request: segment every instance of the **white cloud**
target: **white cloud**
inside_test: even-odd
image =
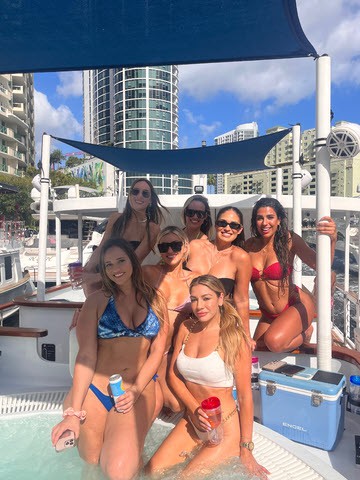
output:
[[[79,138],[82,134],[82,126],[76,119],[67,105],[61,105],[57,108],[51,105],[46,95],[45,94],[35,90],[34,94],[35,116],[35,137],[37,157],[40,155],[41,149],[41,137],[44,132],[57,136],[67,138]]]
[[[217,121],[214,121],[212,124],[208,125],[204,124],[200,124],[199,127],[200,130],[203,135],[207,137],[208,136],[212,134],[213,134],[214,131],[221,126],[221,122]]]
[[[60,84],[56,88],[56,92],[60,95],[66,98],[73,96],[75,97],[82,96],[83,92],[82,76],[82,72],[62,72],[58,73]]]
[[[311,95],[315,88],[315,71],[314,62],[310,59],[290,59],[286,60],[195,65],[180,67],[180,87],[181,91],[200,101],[212,98],[221,91],[233,94],[241,101],[247,105],[252,104],[256,112],[261,102],[270,101],[274,110],[282,105],[293,104]],[[334,84],[360,85],[360,0],[298,0],[297,5],[301,24],[305,33],[319,54],[328,53],[332,58],[332,80]]]

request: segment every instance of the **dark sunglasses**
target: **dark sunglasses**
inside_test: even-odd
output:
[[[218,220],[214,222],[217,227],[225,228],[224,227],[228,226],[233,230],[238,230],[243,227],[242,226],[240,223],[236,222],[228,222],[225,220]]]
[[[150,198],[151,194],[152,193],[148,190],[141,190],[137,188],[133,188],[131,191],[131,194],[134,196],[138,196],[141,192],[142,197],[146,199]]]
[[[174,242],[166,243],[167,242],[159,243],[157,246],[159,250],[160,253],[167,253],[170,247],[172,247],[171,248],[173,252],[180,252],[182,248],[183,244],[183,242],[179,241],[172,241]]]
[[[207,212],[205,211],[186,208],[184,214],[185,212],[185,216],[192,218],[193,217],[196,215],[199,219],[205,219],[207,216]]]

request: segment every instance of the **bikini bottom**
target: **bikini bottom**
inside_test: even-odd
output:
[[[298,297],[295,295],[291,295],[289,299],[289,301],[280,313],[273,314],[268,312],[264,309],[263,308],[259,308],[261,312],[266,318],[270,320],[274,320],[289,308],[289,307],[294,305],[298,301]],[[301,290],[300,289],[299,287],[295,285],[295,289],[297,293]]]
[[[89,388],[94,394],[102,404],[104,407],[108,412],[113,408],[114,408],[115,404],[112,396],[107,395],[102,392],[95,386],[91,383],[89,387]],[[155,374],[153,378],[154,383],[155,382],[159,375]]]
[[[115,406],[113,398],[111,396],[107,395],[102,392],[95,386],[91,383],[89,387],[89,388],[94,394],[102,404],[107,411],[109,412]]]

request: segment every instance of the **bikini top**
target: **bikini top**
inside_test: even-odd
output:
[[[134,251],[135,250],[136,250],[141,243],[141,241],[128,241],[128,243],[130,243]]]
[[[224,289],[225,289],[226,295],[232,297],[234,292],[235,282],[235,280],[230,278],[219,278],[219,279],[223,285]]]
[[[201,385],[212,387],[233,387],[233,374],[218,353],[218,346],[215,350],[205,357],[196,358],[187,356],[184,352],[184,349],[191,332],[191,328],[184,342],[176,361],[176,365],[179,372],[185,380]]]
[[[191,305],[191,301],[190,296],[187,297],[185,301],[181,304],[173,308],[169,308],[168,310],[186,314],[190,314],[192,311]]]
[[[251,281],[253,282],[259,280],[281,280],[283,276],[283,271],[281,266],[279,262],[277,262],[270,265],[263,270],[261,275],[257,268],[253,267],[252,272]],[[292,274],[293,268],[290,264],[287,269],[286,277]]]
[[[140,337],[153,338],[158,334],[160,327],[160,323],[158,318],[152,309],[149,305],[146,317],[142,323],[133,330],[126,326],[121,319],[116,310],[115,302],[113,297],[110,297],[109,301],[104,312],[101,317],[98,324],[98,338],[107,339],[122,337]]]

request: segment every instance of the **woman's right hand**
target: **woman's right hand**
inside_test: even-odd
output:
[[[51,435],[51,439],[53,446],[55,446],[60,437],[66,430],[70,430],[74,432],[76,439],[78,439],[80,430],[80,419],[75,416],[66,416],[62,421],[53,427]]]
[[[200,408],[202,407],[198,407],[195,411],[196,412],[189,412],[189,416],[191,420],[195,427],[201,431],[211,431],[211,426],[208,420],[208,417],[205,412]]]

